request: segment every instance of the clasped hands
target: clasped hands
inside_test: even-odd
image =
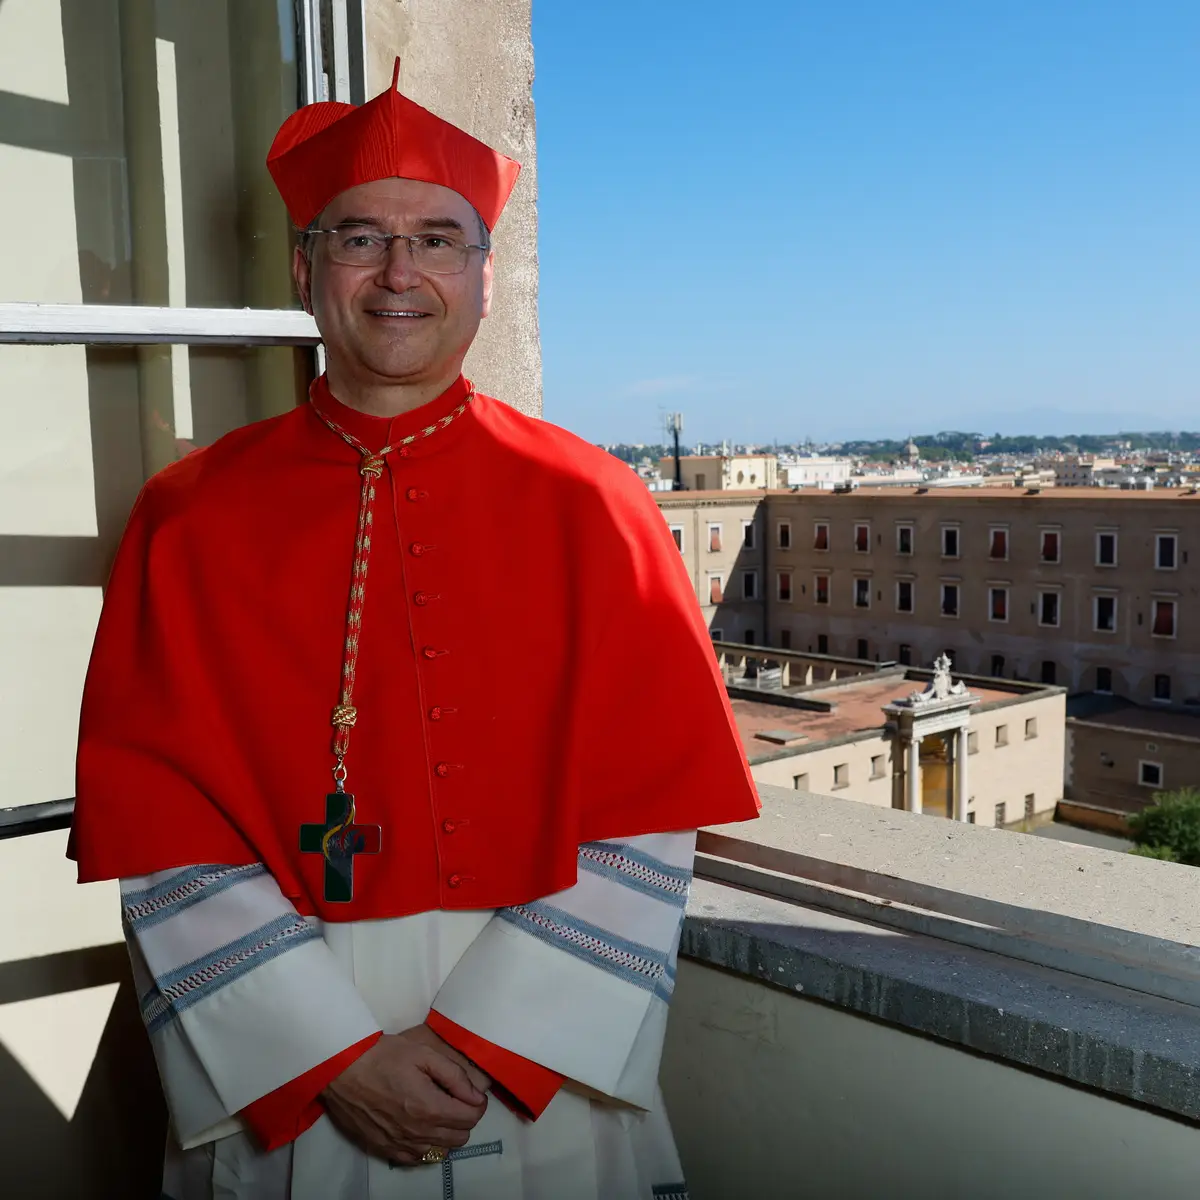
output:
[[[467,1143],[471,1131],[486,1111],[490,1077],[423,1024],[394,1035],[385,1035],[324,1089],[321,1097],[335,1125],[366,1152],[399,1165],[414,1165],[431,1148],[453,1149]]]

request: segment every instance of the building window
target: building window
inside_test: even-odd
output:
[[[1031,820],[1035,814],[1035,793],[1025,795],[1025,809],[1024,814],[1026,820]]]
[[[856,657],[861,660],[867,660],[869,657],[869,647],[868,640],[863,638],[857,639],[857,652]]]
[[[1097,532],[1096,537],[1096,566],[1115,567],[1117,563],[1117,534],[1113,532]]]
[[[722,524],[709,524],[708,528],[709,540],[709,552],[720,552],[722,548]]]
[[[695,477],[695,490],[702,491],[706,490],[706,473],[697,473]]]
[[[1038,601],[1039,611],[1039,625],[1049,627],[1058,627],[1060,615],[1060,594],[1056,591],[1040,592]]]
[[[793,786],[795,790],[804,791],[808,791],[809,787],[809,777],[807,773],[802,773],[793,776]]]
[[[755,525],[752,521],[743,521],[743,548],[749,550],[755,549],[756,542]]]
[[[819,605],[827,605],[829,602],[829,575],[818,575],[814,577],[814,602]]]
[[[1032,717],[1025,720],[1025,740],[1031,740],[1037,738],[1038,734],[1038,725],[1036,717]]]
[[[1041,683],[1045,685],[1056,685],[1056,662],[1049,660],[1044,660],[1041,665]]]
[[[996,725],[995,734],[995,746],[1000,748],[1008,745],[1008,728],[1006,724]]]
[[[1005,802],[1000,802],[995,805],[994,814],[994,823],[996,828],[1002,828],[1006,822],[1006,806]]]
[[[1146,787],[1159,788],[1163,787],[1163,768],[1161,763],[1142,760],[1139,763],[1139,784]]]
[[[944,617],[957,617],[959,613],[959,589],[957,584],[941,584],[941,612]]]
[[[671,525],[669,528],[674,541],[681,554],[684,550],[684,527],[680,525]]]
[[[780,549],[791,549],[791,521],[779,521],[777,525],[777,544]]]
[[[967,823],[972,824],[972,825],[976,823],[976,815],[974,811],[970,811],[967,815]]]
[[[994,654],[991,657],[991,676],[994,678],[1002,678],[1004,674],[1005,664],[1004,655]]]
[[[976,754],[979,752],[978,739],[978,733],[971,730],[968,734],[968,755]]]
[[[1172,638],[1176,637],[1176,605],[1174,600],[1161,600],[1157,599],[1153,602],[1153,618],[1152,633],[1154,637]]]
[[[757,571],[747,571],[742,573],[742,584],[743,600],[753,600],[757,599]]]
[[[814,524],[814,541],[813,546],[816,551],[829,551],[829,523],[819,522]]]
[[[1008,622],[1008,589],[1004,587],[991,587],[989,591],[989,620],[996,622]]]
[[[989,558],[996,560],[1008,560],[1008,529],[1004,527],[992,527],[990,531],[989,544]]]
[[[866,524],[856,524],[854,528],[854,548],[857,553],[867,553],[870,549],[870,527]]]
[[[1158,570],[1175,570],[1177,566],[1177,535],[1171,534],[1156,534],[1155,565]]]
[[[904,613],[911,613],[914,609],[914,583],[909,580],[902,580],[897,582],[896,589],[896,611]]]
[[[784,629],[780,631],[780,648],[790,650],[792,645],[792,634],[790,629]]]
[[[901,665],[911,665],[912,659],[912,651],[911,644],[899,644],[898,660]]]
[[[885,755],[875,755],[871,757],[871,773],[870,778],[874,780],[884,777],[886,773],[885,768]]]
[[[1154,675],[1154,699],[1157,701],[1165,701],[1169,702],[1171,699],[1171,678],[1169,674],[1161,673]]]
[[[1056,530],[1041,530],[1040,560],[1044,563],[1060,563],[1061,548],[1060,543],[1060,533]]]
[[[756,633],[755,629],[748,629],[745,633],[743,639],[744,644],[749,645],[753,645],[757,644]]]
[[[713,642],[719,642],[723,641],[723,630],[718,627],[713,627],[710,631],[710,637]]]
[[[829,651],[829,643],[827,634],[818,634],[817,641],[817,653],[823,655],[828,655]]]
[[[854,606],[857,608],[870,608],[870,579],[856,578],[854,581]]]
[[[1117,605],[1117,597],[1109,595],[1099,595],[1094,597],[1094,630],[1098,632],[1112,633],[1116,631]]]
[[[718,575],[709,576],[709,604],[719,604],[723,602],[723,578]]]
[[[897,551],[898,555],[911,556],[914,552],[914,532],[913,525],[897,525]]]
[[[792,599],[792,573],[788,571],[777,573],[777,598],[782,602],[790,602]]]
[[[942,550],[942,558],[957,559],[959,555],[959,527],[955,525],[945,525],[941,527]]]
[[[835,790],[844,788],[849,785],[849,764],[841,764],[834,767],[833,787]]]
[[[1101,693],[1112,694],[1112,672],[1111,668],[1105,667],[1098,667],[1096,671],[1096,681],[1094,690]]]

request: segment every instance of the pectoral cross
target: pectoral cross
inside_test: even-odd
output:
[[[360,824],[353,821],[354,797],[347,792],[333,792],[326,797],[326,819],[324,824],[306,823],[300,826],[300,850],[304,853],[321,853],[325,859],[324,882],[324,898],[326,902],[350,902],[353,897],[354,856],[361,853],[378,854],[381,848],[381,826]]]

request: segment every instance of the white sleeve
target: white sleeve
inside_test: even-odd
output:
[[[246,866],[198,865],[121,880],[122,916],[144,1023],[148,1030],[175,1131],[184,1149],[228,1135],[242,1126],[236,1115],[241,1109],[380,1029],[372,1014],[322,938],[319,927],[299,915],[262,864]]]
[[[558,1072],[606,1096],[645,1108],[653,1100],[683,917],[692,872],[695,830],[589,843],[579,847],[579,879],[573,887],[536,901],[499,910],[445,979],[432,1007],[439,1013],[493,1043]]]

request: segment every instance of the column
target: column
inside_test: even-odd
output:
[[[920,781],[920,740],[915,734],[910,737],[907,755],[906,780],[906,809],[911,812],[922,813],[922,805]]]
[[[956,821],[967,822],[970,795],[968,783],[969,727],[965,725],[957,731],[955,743],[955,770],[953,794],[953,817]]]

